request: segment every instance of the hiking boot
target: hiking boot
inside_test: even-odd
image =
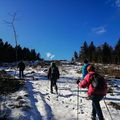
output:
[[[56,91],[56,94],[58,94],[58,91]]]
[[[53,94],[53,91],[51,91],[51,94]]]

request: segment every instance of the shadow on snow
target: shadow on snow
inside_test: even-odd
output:
[[[33,87],[31,82],[27,81],[27,87],[29,95],[29,97],[31,104],[33,108],[31,109],[34,110],[32,114],[32,111],[28,114],[30,114],[28,119],[30,120],[31,116],[32,116],[34,120],[42,120],[42,117],[35,104],[35,102],[37,102],[33,95],[34,95],[34,92],[32,91]]]

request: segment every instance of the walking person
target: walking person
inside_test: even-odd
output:
[[[92,80],[92,76],[98,73],[95,72],[95,69],[93,65],[90,65],[87,67],[88,73],[85,77],[81,82],[78,80],[77,83],[80,88],[86,88],[87,86],[88,90],[88,93],[87,91],[88,96],[92,101],[92,114],[91,118],[92,120],[96,120],[96,113],[98,116],[99,120],[104,120],[103,114],[100,106],[100,103],[99,103],[103,98],[106,94],[107,92],[107,85],[105,80],[104,78],[104,83],[105,84],[101,85],[101,88],[97,88],[93,87],[92,81],[90,80]],[[102,82],[102,79],[101,80]]]
[[[49,78],[51,82],[50,86],[50,90],[52,94],[53,92],[53,87],[55,87],[56,92],[58,95],[58,88],[56,83],[57,81],[58,78],[59,80],[59,76],[60,76],[58,68],[54,62],[52,62],[50,67],[48,71],[48,80]]]
[[[18,63],[19,73],[19,78],[23,78],[24,76],[25,65],[23,61],[21,61]]]
[[[85,58],[84,63],[82,67],[82,79],[84,79],[84,78],[87,74],[88,73],[87,68],[89,66],[87,58],[86,60]]]

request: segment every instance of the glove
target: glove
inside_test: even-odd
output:
[[[79,84],[80,80],[78,79],[76,82],[76,84]]]

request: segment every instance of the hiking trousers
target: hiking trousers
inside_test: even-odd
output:
[[[57,81],[57,79],[51,79],[50,90],[51,88],[51,93],[53,93],[53,87],[55,87],[56,92],[58,92],[58,88],[56,83]]]
[[[24,76],[23,70],[19,70],[19,78],[23,78]]]
[[[103,98],[103,96],[94,95],[91,97],[92,103],[92,117],[96,117],[96,113],[98,116],[99,120],[104,120],[103,114],[101,109],[99,101],[100,102]]]

